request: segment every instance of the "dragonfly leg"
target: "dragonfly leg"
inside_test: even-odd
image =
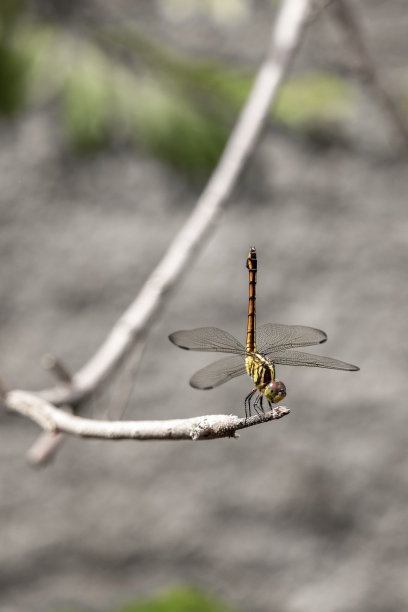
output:
[[[261,393],[259,393],[253,405],[254,410],[255,410],[259,417],[260,416],[261,416],[266,413],[265,412],[263,406],[263,394]]]
[[[251,406],[250,402],[254,394],[257,390],[255,387],[250,393],[246,396],[244,404],[245,406],[245,417],[246,419],[250,417],[251,415]]]

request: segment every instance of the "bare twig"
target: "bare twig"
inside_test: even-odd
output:
[[[61,433],[52,433],[48,431],[44,431],[35,441],[26,453],[26,457],[29,463],[34,466],[38,465],[39,466],[44,465],[50,461],[51,461],[61,444],[65,438],[65,434]]]
[[[41,465],[52,459],[58,448],[63,441],[65,436],[61,433],[55,434],[45,430],[37,439],[27,452],[27,460],[33,465]],[[70,384],[72,380],[72,376],[66,365],[54,355],[50,354],[43,355],[41,362],[43,367],[54,375],[57,380],[65,384]],[[72,412],[72,408],[68,405],[63,408],[68,412]]]
[[[5,398],[8,391],[8,390],[5,385],[2,379],[0,377],[0,397],[4,399]]]
[[[35,422],[47,432],[56,435],[62,432],[73,435],[90,438],[115,439],[160,440],[204,440],[226,437],[236,437],[236,431],[272,420],[280,419],[291,412],[287,407],[277,406],[262,416],[253,416],[247,419],[238,417],[234,415],[208,415],[185,419],[176,419],[160,421],[107,421],[87,419],[68,413],[55,407],[44,399],[30,393],[16,390],[8,393],[6,397],[7,407],[29,418]]]
[[[41,361],[43,368],[47,370],[53,374],[57,380],[61,382],[66,384],[70,384],[72,380],[72,376],[67,367],[64,363],[55,356],[51,354],[47,354],[43,356]]]
[[[44,431],[37,439],[27,452],[26,457],[31,465],[41,465],[46,463],[51,460],[65,438],[65,434],[46,431]],[[72,409],[67,406],[59,409],[72,414]]]
[[[272,33],[267,55],[260,68],[248,100],[243,109],[220,160],[190,217],[173,241],[164,257],[150,276],[138,296],[114,326],[104,343],[95,354],[72,378],[70,385],[61,385],[41,391],[37,394],[56,406],[70,405],[74,407],[88,398],[101,384],[115,373],[123,361],[146,334],[146,330],[162,304],[164,297],[174,285],[214,225],[222,209],[231,193],[248,158],[253,151],[263,126],[296,50],[300,44],[306,21],[310,14],[311,0],[285,0],[278,14]],[[64,419],[74,418],[62,413]]]
[[[339,0],[311,0],[310,6],[306,20],[306,23],[309,24],[313,22],[317,18],[319,14],[327,8],[333,3]]]
[[[339,24],[346,36],[347,40],[347,46],[352,49],[355,55],[356,62],[355,71],[365,85],[368,85],[392,123],[399,138],[407,153],[408,153],[408,125],[403,116],[396,102],[390,94],[387,87],[378,73],[374,62],[370,56],[365,44],[362,30],[358,21],[350,4],[347,0],[338,0],[334,4],[335,13]]]

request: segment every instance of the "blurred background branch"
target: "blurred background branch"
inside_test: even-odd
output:
[[[347,48],[351,49],[354,55],[353,62],[353,70],[363,83],[369,88],[390,122],[393,125],[396,136],[404,148],[406,154],[408,154],[408,125],[401,106],[395,99],[393,94],[378,71],[375,60],[371,57],[366,45],[362,29],[353,9],[348,0],[339,0],[334,3],[334,9],[338,24],[343,32]]]

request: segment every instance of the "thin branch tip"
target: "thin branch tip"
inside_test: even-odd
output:
[[[1,396],[4,400],[5,399],[8,392],[8,390],[5,384],[1,378],[0,379],[0,398]]]
[[[58,359],[54,354],[46,353],[41,360],[41,364],[43,368],[53,374],[56,379],[61,383],[70,384],[72,381],[72,376],[69,370],[62,360]]]

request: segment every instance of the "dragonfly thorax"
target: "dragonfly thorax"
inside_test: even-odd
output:
[[[245,361],[247,374],[251,377],[255,385],[259,390],[263,390],[267,385],[275,380],[275,372],[274,365],[259,353],[254,353],[247,353]]]

